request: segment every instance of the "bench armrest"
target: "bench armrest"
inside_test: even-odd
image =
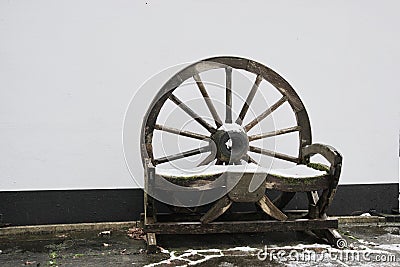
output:
[[[306,146],[302,148],[302,160],[305,164],[309,162],[309,157],[316,154],[319,154],[329,161],[330,165],[330,169],[329,174],[338,179],[340,175],[342,163],[342,157],[340,153],[334,148],[332,146],[321,144],[312,144]]]

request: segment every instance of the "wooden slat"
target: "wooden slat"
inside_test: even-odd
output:
[[[257,221],[266,219],[266,215],[263,213],[251,211],[244,212],[229,212],[225,213],[219,217],[217,221],[221,222],[224,221]],[[157,213],[157,222],[197,222],[201,220],[202,213]],[[300,219],[300,217],[306,215],[308,212],[308,210],[284,210],[284,213],[288,216],[289,220],[292,219]],[[141,217],[142,222],[145,216],[142,212]]]
[[[193,77],[196,82],[199,89],[203,97],[210,112],[213,117],[214,120],[217,127],[218,128],[222,125],[222,121],[217,112],[215,107],[212,102],[211,98],[210,98],[206,89],[199,75],[197,74],[196,73]]]
[[[298,131],[302,128],[299,126],[293,126],[295,127],[291,127],[278,130],[265,133],[253,135],[249,137],[249,141],[252,141],[264,138],[280,135],[297,131]]]
[[[208,136],[192,132],[181,130],[170,127],[157,124],[156,124],[154,128],[154,129],[163,131],[179,135],[200,140],[204,140],[210,137],[208,137]]]
[[[198,148],[191,150],[168,156],[159,158],[154,160],[154,161],[156,165],[170,161],[177,160],[183,158],[188,157],[206,152],[210,151],[211,148],[209,146],[205,146],[205,147]]]
[[[249,150],[252,152],[257,153],[268,156],[284,160],[296,163],[300,162],[298,161],[300,160],[296,157],[295,157],[281,153],[276,152],[265,149],[252,146],[249,146]]]
[[[257,91],[262,80],[262,76],[261,75],[257,75],[256,79],[245,101],[243,104],[242,108],[236,121],[237,124],[241,125],[251,104]]]
[[[190,108],[179,99],[175,96],[172,93],[169,97],[169,99],[173,102],[184,111],[191,117],[206,129],[211,133],[215,133],[216,131],[217,130],[213,127],[207,122],[199,115]]]
[[[228,123],[232,123],[232,68],[228,67],[229,68],[225,68],[226,74],[226,113],[225,122]]]
[[[331,179],[330,175],[326,175],[314,177],[307,177],[303,178],[291,177],[275,176],[271,174],[268,174],[265,185],[267,189],[272,189],[281,191],[286,192],[305,192],[317,190],[325,189],[329,188]]]
[[[274,111],[287,101],[289,99],[285,96],[284,96],[280,99],[274,104],[269,108],[262,113],[245,126],[244,128],[247,132],[256,125],[264,119]]]

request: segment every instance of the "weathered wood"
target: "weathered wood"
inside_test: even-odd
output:
[[[252,102],[260,84],[262,80],[262,76],[258,74],[253,85],[244,103],[243,104],[242,108],[235,122],[240,125],[242,125],[242,123],[247,112]]]
[[[324,233],[329,242],[335,246],[337,248],[342,249],[347,247],[347,241],[343,238],[342,237],[337,230],[333,229],[326,229],[321,231],[325,232]]]
[[[256,202],[265,213],[272,217],[281,221],[283,221],[287,220],[288,217],[276,207],[268,197],[264,195],[258,202]]]
[[[342,157],[340,153],[334,148],[330,146],[322,144],[320,144],[314,143],[316,144],[309,145],[302,148],[302,153],[303,157],[310,156],[317,154],[321,155],[325,158],[330,162],[332,166],[335,166],[342,163]]]
[[[153,130],[159,130],[201,140],[209,139],[216,143],[215,156],[212,152],[200,165],[210,164],[216,158],[216,164],[240,164],[240,160],[258,163],[248,155],[248,151],[300,164],[308,164],[311,156],[318,153],[330,162],[328,174],[315,177],[286,177],[269,174],[265,179],[265,183],[253,192],[249,192],[249,173],[238,179],[238,183],[230,186],[231,181],[226,173],[219,179],[212,177],[191,177],[185,181],[185,186],[181,186],[176,193],[185,192],[188,186],[193,188],[193,203],[201,204],[202,193],[213,193],[224,188],[234,188],[229,192],[223,191],[222,196],[203,216],[196,214],[195,223],[191,214],[186,214],[186,218],[178,217],[182,222],[170,222],[178,215],[163,222],[158,219],[152,195],[158,190],[170,197],[170,192],[166,190],[166,183],[174,182],[173,177],[163,178],[154,174],[154,167],[146,168],[145,193],[145,212],[143,221],[147,232],[152,234],[161,233],[190,233],[247,232],[301,230],[315,230],[322,237],[339,246],[345,242],[336,231],[329,228],[337,228],[337,222],[326,217],[326,212],[334,197],[338,183],[341,170],[342,156],[332,147],[320,144],[311,144],[311,129],[307,112],[298,95],[285,79],[269,68],[252,60],[234,57],[218,57],[200,61],[183,69],[166,82],[151,104],[145,116],[141,136],[141,145],[142,159],[154,164],[154,165],[188,157],[212,150],[210,146],[196,149],[165,157],[155,159],[153,153]],[[237,131],[223,125],[232,123],[232,69],[244,70],[257,77],[245,101],[235,122],[241,126],[262,80],[267,81],[283,95],[280,99],[245,126]],[[157,118],[168,98],[207,130],[210,136],[193,132],[185,131],[157,124]],[[193,76],[217,127],[211,125],[177,97],[174,92],[181,84]],[[225,106],[225,120],[222,122],[204,85],[199,73],[215,69],[225,69]],[[291,127],[249,136],[247,132],[287,102],[296,116],[297,125]],[[292,156],[248,145],[249,141],[295,132],[299,133],[298,156]],[[282,213],[282,209],[293,197],[296,192],[307,192],[309,203],[307,220],[287,220],[289,214]],[[233,202],[255,202],[268,215],[281,221],[266,221],[267,216],[263,213],[241,218],[236,215],[224,214]],[[283,193],[272,203],[265,195],[265,188],[278,190]],[[243,129],[242,134],[234,142],[233,134]],[[319,198],[316,190],[323,190]],[[227,146],[229,139],[234,146]],[[304,213],[295,215],[303,217]],[[230,222],[224,220],[236,220]]]
[[[336,247],[337,248],[342,249],[346,248],[348,244],[347,243],[346,239],[345,239],[341,236],[337,230],[330,228],[326,229],[316,229],[312,230],[312,232],[322,239],[327,239],[327,240],[331,245]]]
[[[215,131],[217,130],[213,127],[200,116],[196,113],[189,107],[185,104],[178,98],[174,95],[172,93],[169,97],[169,99],[173,102],[184,111],[191,117],[206,129],[211,133],[217,132]]]
[[[276,136],[293,132],[298,131],[302,128],[299,126],[294,126],[292,127],[286,128],[278,130],[255,135],[249,136],[249,141],[252,141],[265,138],[270,137]]]
[[[249,146],[249,151],[272,157],[288,161],[296,163],[299,163],[299,158],[288,155],[281,153],[276,152],[265,149],[252,146]]]
[[[226,69],[225,67],[226,77],[226,112],[225,123],[232,123],[232,69],[231,67],[227,67]]]
[[[154,129],[163,131],[175,134],[200,140],[206,140],[208,137],[204,135],[188,131],[181,130],[166,126],[156,124],[154,127]]]
[[[145,190],[144,195],[144,204],[145,220],[144,218],[145,223],[152,223],[156,221],[157,220],[156,215],[157,213],[154,200],[149,193],[153,192],[151,191],[154,186],[155,178],[155,169],[150,160],[151,159],[146,159],[145,172],[144,171],[145,177],[145,182],[144,186]]]
[[[216,221],[226,222],[239,221],[254,221],[265,220],[266,216],[264,212],[260,213],[260,212],[249,211],[251,212],[227,212],[221,215]],[[196,212],[191,212],[189,213],[157,213],[157,222],[199,222],[203,214]],[[308,212],[308,210],[284,210],[284,213],[288,216],[288,220],[300,219],[305,216]],[[144,219],[144,213],[141,214],[141,221],[145,220]],[[270,217],[269,220],[273,220]]]
[[[223,69],[227,70],[226,83],[228,89],[232,89],[232,82],[231,77],[232,69],[242,70],[261,78],[269,83],[279,91],[283,97],[266,111],[263,116],[268,115],[272,110],[277,108],[282,104],[287,101],[295,115],[297,124],[300,128],[299,133],[299,156],[303,147],[311,144],[311,130],[308,115],[302,102],[298,95],[287,81],[277,73],[271,69],[255,61],[238,57],[214,57],[194,63],[183,69],[170,78],[162,87],[150,105],[150,107],[144,117],[144,121],[141,136],[141,147],[142,159],[147,158],[153,159],[153,148],[152,144],[154,127],[160,112],[167,99],[174,99],[174,96],[170,97],[174,92],[178,88],[186,81],[194,76],[210,70],[219,69]],[[228,96],[227,106],[231,107],[231,101]],[[216,130],[206,126],[210,132]],[[227,90],[227,94],[231,96],[231,90]],[[228,108],[228,117],[231,112],[230,108]],[[231,122],[231,118],[228,118],[226,122]],[[251,129],[248,126],[247,130]],[[191,114],[196,116],[198,114]]]
[[[194,149],[176,154],[163,157],[156,159],[154,159],[154,161],[156,165],[170,161],[172,161],[195,155],[201,154],[202,153],[207,152],[211,150],[210,146],[205,146],[203,147],[202,147]]]
[[[212,222],[207,224],[203,224],[199,222],[182,222],[178,223],[174,222],[159,223],[147,225],[144,226],[144,231],[159,234],[201,234],[224,233],[245,233],[258,232],[281,231],[300,231],[318,229],[338,228],[338,223],[337,219],[327,218],[329,219],[302,219],[282,221],[269,220],[253,221],[216,222]]]
[[[265,185],[267,189],[273,189],[285,192],[304,192],[317,190],[326,189],[330,187],[330,182],[331,178],[329,175],[325,175],[316,177],[305,177],[301,178],[295,177],[288,177],[276,176],[272,174],[268,174]]]
[[[247,132],[264,119],[288,100],[287,96],[284,96],[280,99],[274,104],[262,113],[257,117],[250,122],[244,127]]]
[[[200,220],[202,224],[207,224],[213,221],[229,209],[232,204],[232,201],[227,197],[229,196],[224,196],[224,197],[218,200],[210,209],[206,214],[202,216]]]
[[[218,114],[214,105],[212,102],[211,98],[210,98],[206,89],[199,75],[198,74],[194,74],[193,77],[203,97],[210,112],[213,117],[215,123],[218,129],[222,124],[222,121]]]

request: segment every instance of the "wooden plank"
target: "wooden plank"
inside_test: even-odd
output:
[[[287,192],[302,192],[313,191],[317,190],[326,189],[330,187],[330,182],[331,176],[327,175],[322,176],[301,178],[291,177],[276,176],[272,174],[268,174],[265,185],[267,189],[272,189]]]
[[[193,222],[200,221],[202,214],[196,213],[157,213],[157,222]],[[249,212],[233,212],[225,213],[218,218],[218,221],[246,221],[261,220],[265,220],[265,214],[258,212],[251,211]],[[308,212],[308,210],[284,210],[284,212],[288,217],[290,219],[298,219],[303,216],[305,216]],[[145,220],[144,219],[144,215],[142,212],[141,217],[141,221]]]
[[[263,221],[246,221],[224,222],[214,222],[207,224],[203,224],[200,222],[173,222],[165,223],[159,222],[154,224],[144,225],[144,231],[159,234],[201,234],[224,233],[247,233],[258,232],[281,231],[300,231],[320,229],[338,228],[338,220],[329,218],[327,219],[302,219],[282,221],[265,220]]]
[[[197,148],[179,153],[163,157],[156,159],[154,159],[155,164],[157,165],[163,163],[180,159],[187,157],[190,157],[194,155],[200,154],[206,152],[211,151],[211,147],[209,146],[205,146],[203,147]]]

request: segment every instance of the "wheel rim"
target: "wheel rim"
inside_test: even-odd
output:
[[[216,164],[237,164],[240,159],[246,158],[247,161],[256,163],[246,152],[252,152],[296,163],[302,162],[301,148],[311,143],[311,133],[308,115],[302,102],[297,94],[287,81],[274,71],[259,63],[251,60],[237,57],[217,57],[199,61],[183,69],[168,80],[160,90],[152,102],[144,118],[141,134],[141,148],[142,160],[148,158],[156,165],[216,150],[213,156],[205,159],[201,164],[205,165],[217,159]],[[207,140],[211,142],[207,146],[160,158],[154,158],[153,147],[153,134],[155,130],[163,131],[200,140]],[[183,131],[156,123],[158,117],[163,106],[167,100],[172,101],[209,132],[208,136],[194,132]],[[225,120],[223,121],[217,112],[200,76],[201,73],[212,69],[225,69]],[[205,120],[172,93],[188,79],[193,79],[196,83],[212,116],[215,126]],[[272,114],[278,108],[287,101],[295,115],[297,125],[290,127],[270,132],[251,135],[247,133],[261,121]],[[249,123],[242,125],[246,115],[260,84],[264,79],[281,93],[282,97]],[[248,144],[253,141],[274,136],[286,134],[293,132],[299,132],[299,149],[296,157],[250,145]],[[244,70],[257,76],[237,117],[233,119],[232,112],[232,70]],[[231,150],[225,145],[227,140],[232,140]],[[235,132],[225,129],[230,125],[236,127]],[[215,148],[210,144],[215,143]]]

